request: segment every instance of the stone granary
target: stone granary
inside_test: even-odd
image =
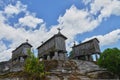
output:
[[[14,50],[12,52],[12,58],[8,61],[0,62],[0,75],[10,72],[15,72],[23,70],[23,67],[25,59],[28,57],[27,51],[29,50],[27,49],[31,50],[32,45],[28,43],[28,40],[25,40],[27,41],[23,43]]]
[[[12,52],[12,61],[19,61],[23,62],[28,56],[27,51],[30,50],[31,50],[32,45],[28,43],[28,41],[27,39],[25,43],[23,43],[14,50]]]
[[[66,53],[67,53],[65,44],[65,40],[68,39],[62,34],[61,33],[59,28],[58,30],[60,31],[48,40],[42,44],[42,45],[37,48],[38,50],[38,55],[39,59],[42,58],[45,60],[65,60],[67,58]]]
[[[98,59],[98,55],[100,55],[100,53],[99,42],[97,38],[93,38],[95,39],[92,39],[83,43],[81,43],[77,45],[73,44],[75,45],[72,47],[73,54],[72,59],[76,59],[85,60],[93,61],[92,55],[94,54],[96,57],[96,61]]]

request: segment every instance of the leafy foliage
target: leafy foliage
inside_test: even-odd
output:
[[[98,64],[99,66],[107,69],[107,70],[112,72],[115,73],[115,74],[120,76],[120,50],[116,48],[111,49],[109,48],[105,50],[101,55],[100,59],[98,60]]]
[[[43,62],[40,62],[38,58],[36,58],[30,50],[28,50],[28,54],[29,56],[26,60],[24,68],[24,71],[31,75],[33,77],[35,78],[33,79],[37,78],[38,79],[44,76],[45,76],[44,66]]]
[[[74,54],[72,50],[69,54],[69,58],[72,58]]]

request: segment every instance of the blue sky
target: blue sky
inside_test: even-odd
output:
[[[101,51],[102,51],[107,48],[111,48],[116,47],[120,49],[120,1],[118,0],[67,0],[51,0],[53,1],[47,0],[0,0],[0,61],[10,60],[11,56],[11,51],[13,50],[28,39],[30,44],[33,45],[33,49],[36,53],[35,54],[37,55],[36,47],[40,46],[42,41],[45,41],[55,34],[57,33],[57,28],[62,28],[62,32],[68,39],[66,42],[66,47],[68,52],[71,51],[71,48],[73,44],[73,41],[76,41],[76,43],[82,42],[96,37],[100,42]]]

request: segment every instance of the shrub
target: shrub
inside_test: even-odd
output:
[[[30,75],[32,80],[32,78],[36,80],[37,80],[45,76],[46,72],[45,74],[44,66],[43,62],[40,62],[38,58],[37,59],[29,49],[28,53],[29,57],[27,58],[25,62],[24,71]]]
[[[108,69],[107,70],[112,72],[120,77],[120,50],[116,48],[112,48],[114,49],[106,49],[101,55],[98,61],[98,65],[101,67]]]

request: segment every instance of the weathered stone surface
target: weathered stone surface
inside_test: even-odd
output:
[[[79,60],[74,60],[72,61],[76,62],[77,65],[79,70],[81,71],[78,71],[82,74],[84,74],[95,71],[104,71],[106,70],[102,68],[98,68],[100,67],[92,62]]]
[[[58,60],[58,52],[55,52],[55,55],[52,60]]]
[[[95,71],[97,72],[92,72],[87,74],[87,76],[91,77],[89,78],[100,79],[114,79],[114,76],[112,75],[113,74],[107,71]]]
[[[50,75],[46,76],[47,78],[47,80],[85,80],[100,79],[115,79],[113,74],[109,72],[104,69],[100,68],[95,64],[93,62],[78,60],[68,60],[64,61],[60,60],[62,61],[52,60],[54,61],[46,61],[46,65],[51,65],[52,67],[49,66],[47,70],[47,66],[46,69],[46,70],[50,72]],[[21,71],[23,70],[23,67],[19,67],[22,65],[17,65],[15,66],[14,64],[14,68],[11,69],[14,69],[10,72],[14,72]],[[20,78],[11,78],[7,77],[9,78],[1,79],[0,80],[28,80],[23,78],[22,77]]]
[[[1,80],[26,80],[28,79],[20,78],[3,78],[5,79],[0,79]]]
[[[11,64],[10,68],[10,72],[14,72],[23,71],[24,62],[17,62],[13,64]]]
[[[52,74],[57,75],[60,79],[61,80],[84,80],[99,79],[114,79],[114,74],[113,76],[110,72],[106,71],[106,69],[99,68],[99,66],[98,66],[92,62],[79,60],[70,60],[68,61],[58,61],[58,67],[56,69],[52,70],[51,69]],[[56,77],[55,75],[54,79]],[[51,77],[53,78],[52,75]],[[60,77],[61,75],[61,79]]]
[[[48,76],[49,80],[59,80],[61,79],[57,76]]]
[[[65,60],[65,54],[63,53],[59,53],[59,60]]]

